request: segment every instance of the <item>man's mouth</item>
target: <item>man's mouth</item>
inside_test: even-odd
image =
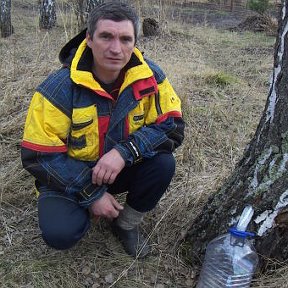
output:
[[[117,58],[108,58],[110,57],[106,58],[111,61],[121,61],[121,59]]]

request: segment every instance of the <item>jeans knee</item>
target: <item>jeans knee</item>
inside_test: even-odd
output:
[[[175,163],[175,159],[173,155],[172,154],[162,153],[160,154],[158,154],[153,164],[155,168],[155,169],[158,173],[158,177],[163,178],[172,178],[175,172],[175,168],[176,164]]]
[[[127,204],[137,211],[142,212],[146,212],[152,210],[156,205],[165,192],[171,181],[175,171],[175,160],[172,154],[165,153],[161,153],[149,159],[140,164],[135,179],[132,184],[128,193],[127,198]]]
[[[83,237],[85,233],[88,229],[89,225],[87,222],[86,225],[82,227],[72,227],[69,225],[71,227],[54,227],[52,228],[43,226],[43,224],[41,228],[42,232],[42,237],[46,244],[51,247],[58,250],[64,250],[68,249],[72,247]]]
[[[89,228],[90,224],[89,212],[85,209],[81,208],[77,202],[71,198],[62,196],[60,193],[49,192],[40,194],[38,201],[38,210],[39,226],[42,233],[42,236],[47,245],[56,249],[61,250],[68,249],[75,245],[85,234]]]

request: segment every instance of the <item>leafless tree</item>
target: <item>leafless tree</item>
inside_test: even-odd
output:
[[[56,11],[55,0],[42,0],[40,3],[40,12],[39,25],[41,29],[50,29],[55,26],[56,22]]]
[[[9,37],[13,32],[13,28],[11,22],[11,0],[1,0],[0,3],[0,21],[1,33],[1,37]]]
[[[87,18],[90,11],[94,8],[103,3],[104,3],[104,0],[76,0],[75,4],[76,18],[77,16],[78,26],[81,29],[85,28],[87,22]]]

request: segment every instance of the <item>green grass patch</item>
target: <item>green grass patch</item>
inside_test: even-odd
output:
[[[235,77],[227,73],[223,72],[216,72],[206,75],[205,76],[205,82],[208,84],[210,84],[222,87],[239,83],[241,82]]]

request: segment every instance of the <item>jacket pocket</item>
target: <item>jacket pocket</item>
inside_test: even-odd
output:
[[[134,109],[130,111],[128,115],[129,127],[129,134],[130,134],[136,131],[140,128],[144,126],[146,123],[145,124],[147,114],[149,109],[149,97],[144,97],[144,98],[140,100],[138,104]]]
[[[68,154],[72,157],[80,160],[89,161],[94,161],[98,158],[99,154],[99,135],[98,128],[97,107],[93,105],[81,108],[73,108],[72,121],[68,142],[68,148],[69,146]]]
[[[90,120],[83,123],[72,123],[72,130],[76,131],[84,128],[87,126],[88,126],[93,123],[93,119]]]

